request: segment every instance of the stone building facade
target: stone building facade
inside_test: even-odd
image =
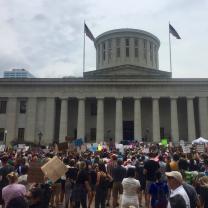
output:
[[[180,138],[189,142],[197,137],[201,136],[208,139],[208,79],[172,79],[171,73],[159,70],[158,52],[160,44],[159,39],[153,35],[145,31],[130,29],[120,29],[106,32],[97,37],[95,41],[96,52],[96,65],[97,67],[95,71],[85,72],[83,78],[46,78],[16,79],[0,79],[0,138],[2,141],[6,138],[7,143],[17,139],[20,143],[27,141],[38,143],[41,136],[41,143],[48,144],[56,141],[63,142],[66,136],[76,138],[82,138],[88,142],[94,141],[99,142],[112,138],[117,142],[124,140],[141,140],[159,142],[161,138],[166,137],[177,143]]]

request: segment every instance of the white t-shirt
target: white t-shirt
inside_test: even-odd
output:
[[[122,206],[125,205],[132,205],[137,206],[139,205],[138,196],[138,191],[140,187],[140,182],[137,180],[133,178],[129,178],[131,177],[127,178],[124,178],[122,182],[123,190],[123,192],[121,204]]]
[[[185,190],[182,185],[180,186],[174,190],[171,190],[170,198],[171,198],[178,194],[182,196],[184,198],[186,205],[187,208],[190,208],[190,201],[188,196]],[[169,201],[168,203],[168,207],[166,208],[171,208]]]

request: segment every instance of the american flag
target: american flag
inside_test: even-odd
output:
[[[182,39],[181,38],[177,32],[170,23],[169,26],[169,33],[170,33],[178,39]]]

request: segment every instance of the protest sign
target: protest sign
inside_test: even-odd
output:
[[[18,144],[18,149],[25,149],[25,146],[27,145],[23,144]]]
[[[68,148],[68,142],[62,142],[64,143],[59,143],[58,146],[58,150],[61,151],[66,151]]]
[[[7,146],[4,145],[0,145],[0,152],[4,152],[5,151],[5,147]]]
[[[168,144],[168,139],[167,138],[163,138],[162,140],[161,138],[161,143],[163,146],[167,146]]]
[[[28,183],[43,183],[44,181],[44,175],[41,169],[41,164],[38,162],[31,162],[29,166],[28,175]]]
[[[41,169],[45,175],[47,177],[53,182],[55,182],[68,171],[68,169],[60,159],[56,156],[53,157],[53,158],[49,160],[46,164],[41,167]]]
[[[87,146],[83,144],[81,146],[81,152],[86,152],[87,148]]]
[[[75,145],[80,147],[83,143],[82,139],[80,138],[81,139],[76,139],[74,142]]]
[[[197,152],[201,153],[205,151],[205,147],[204,144],[198,144],[196,147]]]
[[[180,146],[184,146],[185,144],[184,140],[180,140],[179,142]]]
[[[182,146],[183,151],[186,155],[187,154],[191,152],[190,146],[188,145],[184,146]]]

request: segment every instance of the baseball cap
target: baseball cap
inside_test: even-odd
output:
[[[182,183],[183,179],[181,173],[177,171],[170,171],[172,172],[167,172],[165,173],[167,177],[172,177],[178,181],[178,182]]]

